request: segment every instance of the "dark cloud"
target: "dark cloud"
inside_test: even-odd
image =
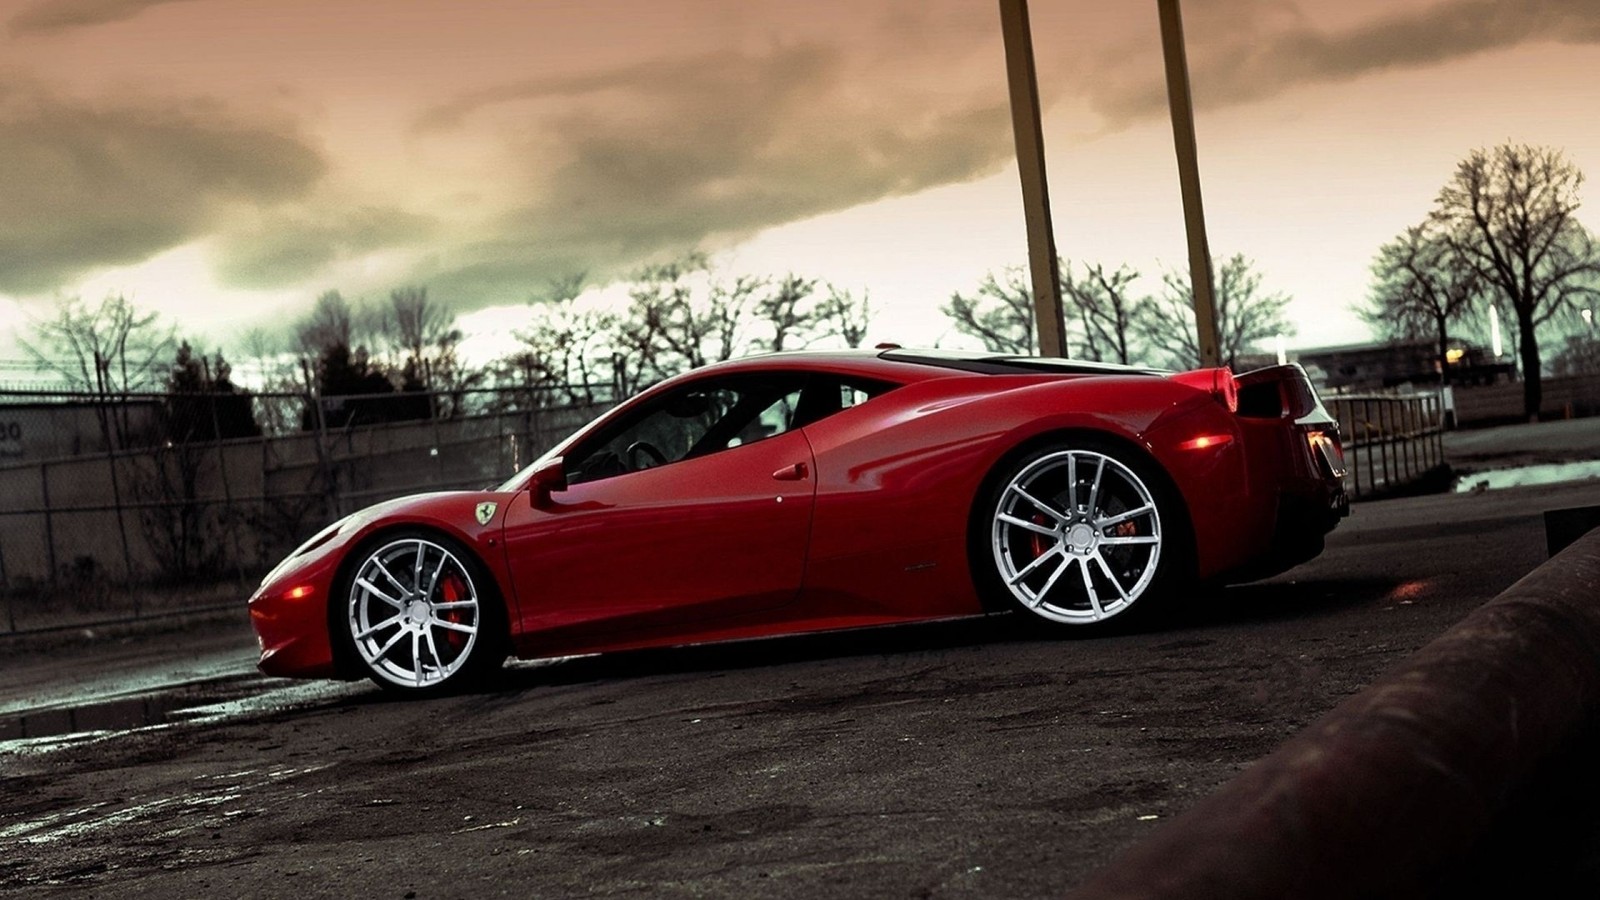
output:
[[[59,32],[75,28],[104,24],[133,18],[150,7],[193,0],[42,0],[29,6],[10,19],[8,26],[12,34]]]
[[[1000,75],[971,89],[873,57],[814,46],[788,46],[762,54],[729,53],[641,64],[593,74],[513,83],[468,95],[426,113],[417,123],[422,134],[496,118],[495,124],[524,123],[519,149],[529,200],[496,221],[487,239],[440,260],[431,282],[463,298],[505,299],[521,298],[553,276],[583,270],[602,280],[647,259],[709,242],[733,241],[770,226],[993,173],[1013,157],[1007,101]],[[949,60],[929,58],[921,66]]]
[[[436,223],[431,219],[393,208],[367,206],[350,209],[307,209],[271,214],[250,228],[229,230],[221,239],[213,261],[215,274],[221,283],[236,288],[270,288],[299,283],[323,271],[329,265],[377,250],[415,244],[432,235]]]
[[[163,108],[138,102],[103,106],[67,99],[12,80],[0,94],[0,291],[23,294],[54,290],[79,273],[98,266],[133,263],[208,233],[220,211],[236,204],[251,207],[279,203],[301,196],[319,180],[325,168],[319,153],[293,134],[257,125],[240,124],[212,108]]]
[[[1192,82],[1197,104],[1216,107],[1266,99],[1299,85],[1343,81],[1386,70],[1423,67],[1485,52],[1537,42],[1584,44],[1600,42],[1600,3],[1595,0],[1448,0],[1419,9],[1385,12],[1356,27],[1333,33],[1319,31],[1283,3],[1252,1],[1236,4],[1187,4],[1185,17]],[[1110,74],[1088,93],[1091,104],[1114,125],[1167,113],[1165,89],[1157,68],[1151,77],[1118,79],[1113,70],[1127,71],[1118,60],[1106,60],[1103,69]]]

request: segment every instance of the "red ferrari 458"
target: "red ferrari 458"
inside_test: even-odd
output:
[[[1223,368],[1175,373],[1062,360],[898,349],[777,354],[708,366],[661,383],[602,415],[496,489],[417,495],[372,506],[323,529],[271,571],[249,602],[266,674],[370,678],[387,689],[426,693],[472,681],[498,668],[507,656],[548,657],[976,615],[1014,608],[1050,627],[1089,627],[1173,600],[1184,584],[1261,577],[1310,559],[1348,508],[1337,427],[1297,365],[1266,368],[1236,377]]]

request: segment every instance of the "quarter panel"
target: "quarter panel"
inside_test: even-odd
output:
[[[904,614],[961,615],[983,610],[970,578],[966,538],[974,501],[988,473],[1012,450],[1047,433],[1078,429],[1109,434],[1148,450],[1143,431],[1202,404],[1217,405],[1194,389],[1151,377],[1079,378],[980,375],[948,378],[907,386],[805,428],[816,457],[818,481],[811,552],[804,589],[807,597],[854,596],[863,607]]]

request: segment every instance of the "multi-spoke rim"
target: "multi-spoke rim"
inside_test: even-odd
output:
[[[991,533],[992,551],[1002,581],[1022,605],[1045,618],[1071,625],[1098,622],[1128,609],[1146,592],[1157,572],[1163,543],[1161,515],[1151,491],[1129,467],[1110,455],[1090,450],[1061,450],[1042,455],[1017,473],[1004,487],[994,510]]]
[[[396,686],[422,689],[442,683],[466,665],[476,644],[481,623],[479,599],[469,570],[456,555],[441,545],[422,538],[407,538],[387,543],[371,553],[357,571],[351,585],[347,621],[356,650],[374,674]]]

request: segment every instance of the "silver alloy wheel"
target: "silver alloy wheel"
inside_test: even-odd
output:
[[[356,651],[374,675],[398,687],[418,689],[439,685],[463,668],[472,656],[481,623],[479,600],[470,571],[450,550],[424,538],[404,538],[381,546],[366,558],[351,581],[347,623]]]
[[[1159,567],[1163,543],[1161,515],[1152,493],[1136,473],[1114,457],[1094,450],[1059,450],[1042,455],[1024,467],[1003,487],[992,515],[991,546],[1001,581],[1024,607],[1045,618],[1067,624],[1093,624],[1129,609],[1150,587]]]

